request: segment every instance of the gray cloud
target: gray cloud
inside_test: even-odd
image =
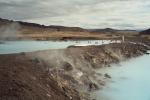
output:
[[[150,26],[150,22],[148,22],[149,20],[150,15],[149,11],[150,9],[149,4],[150,6],[150,1],[148,0],[1,0],[0,3],[0,17],[5,18],[17,20],[33,22],[43,24],[49,25],[52,24],[59,25],[74,26],[78,26],[88,28],[102,28],[106,27],[125,28],[144,28]],[[143,20],[147,20],[148,21],[143,21]]]

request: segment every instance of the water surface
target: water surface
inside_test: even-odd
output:
[[[0,54],[9,54],[13,53],[28,52],[36,51],[40,50],[55,49],[63,49],[68,47],[69,46],[76,45],[80,46],[81,44],[81,46],[92,45],[97,45],[108,44],[113,42],[115,41],[105,40],[79,40],[77,41],[5,41],[0,43]]]
[[[102,71],[99,72],[102,73],[109,73],[112,77],[111,81],[109,82],[108,83],[103,89],[98,91],[99,92],[94,93],[94,98],[95,96],[97,100],[150,100],[150,55],[145,55],[122,63],[118,66],[114,64],[112,68],[106,68]]]

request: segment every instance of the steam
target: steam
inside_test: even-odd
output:
[[[47,51],[43,53],[44,52],[39,52],[35,55],[29,55],[33,58],[36,58],[40,60],[42,60],[47,63],[48,63],[48,67],[46,67],[47,71],[50,71],[48,72],[52,73],[56,71],[57,72],[53,75],[57,77],[57,81],[58,81],[60,85],[61,83],[61,79],[63,79],[58,77],[61,77],[61,73],[66,76],[66,75],[73,78],[74,79],[69,81],[72,82],[75,80],[78,84],[71,83],[77,88],[78,88],[83,91],[87,90],[87,86],[85,86],[85,84],[83,80],[86,80],[88,84],[89,83],[92,82],[92,76],[93,76],[92,74],[94,73],[94,69],[92,68],[91,63],[86,61],[82,55],[78,55],[75,53],[81,53],[81,51],[77,49],[68,50],[68,49],[66,50],[55,50]],[[71,71],[66,71],[64,68],[64,64],[67,63],[71,65],[72,69]],[[79,84],[81,85],[78,85]]]
[[[119,48],[117,51],[113,49],[112,48],[107,46],[106,48],[105,46],[105,51],[109,53],[110,55],[111,56],[121,61],[123,61],[125,59],[122,53],[121,54],[121,50]]]
[[[93,69],[96,68],[100,68],[104,65],[106,64],[106,66],[113,63],[117,63],[122,60],[125,60],[124,52],[122,50],[123,46],[120,46],[120,49],[116,49],[116,47],[115,46],[107,45],[97,49],[93,45],[92,50],[90,47],[85,49],[77,48],[70,48],[58,50],[51,50],[34,53],[30,55],[32,57],[30,58],[35,58],[45,62],[49,65],[46,68],[47,71],[51,74],[53,74],[54,78],[56,78],[60,87],[66,84],[73,86],[74,86],[82,93],[87,92],[87,90],[91,89],[95,90],[102,87],[102,85],[105,85],[105,80],[106,82],[109,76],[110,75],[103,73],[99,73],[97,69]],[[69,71],[64,69],[64,65],[65,63],[69,64],[69,66],[73,67]],[[89,59],[86,58],[88,57]],[[95,66],[97,67],[92,67]]]
[[[92,71],[87,71],[88,68],[92,68],[89,62],[86,61],[82,56],[83,55],[74,55],[78,52],[79,53],[78,51],[74,50],[70,52],[68,53],[70,54],[66,54],[69,52],[65,52],[68,50],[52,50],[49,52],[48,50],[47,52],[43,54],[44,53],[39,53],[36,55],[34,56],[37,57],[39,59],[41,59],[47,62],[49,65],[54,66],[56,67],[56,65],[58,69],[61,69],[63,65],[64,62],[66,62],[70,64],[73,68],[74,70],[72,71],[76,72],[77,70],[81,70],[87,72],[91,73],[90,72]],[[84,66],[86,67],[83,67]]]
[[[42,60],[48,64],[47,70],[51,72],[54,72],[52,71],[57,70],[59,72],[63,72],[63,73],[73,77],[75,80],[84,85],[83,81],[82,80],[83,77],[88,77],[89,81],[96,83],[95,79],[92,79],[95,77],[93,77],[95,73],[95,69],[93,67],[92,63],[87,61],[84,57],[83,52],[82,54],[82,50],[73,48],[74,49],[68,50],[70,49],[56,50],[46,51],[43,53],[44,52],[39,52],[35,54],[37,55],[29,55],[33,58],[36,58]],[[122,56],[121,51],[116,51],[111,48],[107,47],[105,48],[105,52],[109,52],[110,57],[114,57],[112,58],[120,60],[124,59],[123,54]],[[73,70],[69,71],[65,71],[63,67],[64,65],[64,63],[66,63],[70,64]],[[104,60],[109,60],[110,58],[105,57],[108,58]],[[106,53],[106,55],[104,57],[108,55]],[[96,63],[97,65],[99,64],[97,63]],[[100,64],[99,66],[101,66]]]
[[[19,36],[20,32],[20,27],[19,23],[16,22],[6,25],[0,27],[0,39],[4,39],[11,38],[9,39],[17,38]]]

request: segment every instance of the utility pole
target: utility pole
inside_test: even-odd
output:
[[[122,41],[124,44],[125,39],[124,35],[122,35]]]

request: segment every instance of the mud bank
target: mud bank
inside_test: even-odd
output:
[[[104,67],[110,67],[110,64],[115,63],[119,63],[120,61],[125,60],[132,57],[136,57],[147,53],[148,47],[139,44],[125,43],[119,43],[115,44],[111,44],[99,46],[75,47],[71,47],[66,49],[56,50],[52,50],[42,51],[30,53],[12,54],[8,55],[0,55],[0,99],[3,100],[60,100],[77,100],[90,99],[87,91],[92,91],[102,88],[100,87],[106,84],[104,79],[111,78],[107,73],[103,75],[103,74],[96,73],[96,69]],[[98,77],[102,77],[101,79]]]

